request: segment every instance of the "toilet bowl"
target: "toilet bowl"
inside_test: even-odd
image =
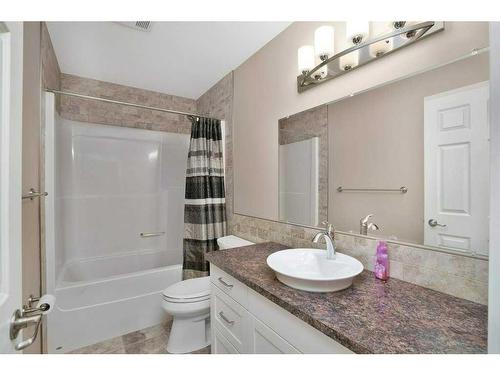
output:
[[[210,344],[209,314],[210,308],[210,277],[199,278],[186,280],[176,283],[166,289],[162,293],[162,307],[169,315],[173,316],[173,321],[167,345],[167,351],[171,353],[186,353],[198,350],[203,348]]]
[[[166,313],[173,317],[173,322],[167,345],[167,352],[179,354],[192,352],[203,348],[209,345],[211,341],[210,332],[210,276],[181,281],[170,286],[162,292],[162,306]],[[217,240],[219,249],[226,249],[250,245],[253,243],[232,235],[222,237]]]

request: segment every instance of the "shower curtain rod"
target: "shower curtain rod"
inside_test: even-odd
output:
[[[159,111],[169,113],[189,116],[194,117],[205,118],[217,120],[221,121],[222,120],[211,117],[203,116],[198,114],[186,112],[171,110],[162,108],[143,105],[132,103],[103,98],[86,95],[77,93],[58,90],[50,89],[45,89],[46,92],[54,93],[55,94],[71,96],[80,98],[100,101],[108,103],[129,106],[144,109]]]

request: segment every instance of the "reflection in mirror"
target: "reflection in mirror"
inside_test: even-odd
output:
[[[328,188],[328,149],[327,106],[320,106],[304,112],[279,120],[279,209],[280,221],[288,222],[311,226],[316,226],[327,220]]]
[[[308,225],[317,225],[327,217],[338,230],[445,249],[470,255],[486,256],[488,252],[489,160],[488,85],[488,53],[481,53],[344,99],[280,120],[280,219]],[[328,154],[328,161],[322,162],[318,156],[318,189],[314,190],[314,183],[309,181],[314,169],[314,137],[319,137],[315,129],[319,129],[329,137],[324,150],[319,146],[318,155]],[[311,144],[302,146],[302,156],[290,156],[292,146],[305,139]],[[315,224],[309,210],[313,206],[314,194],[318,194],[318,216]],[[321,191],[328,191],[328,202],[321,203]],[[328,167],[328,175],[321,179],[321,165]],[[327,119],[327,131],[322,124]]]

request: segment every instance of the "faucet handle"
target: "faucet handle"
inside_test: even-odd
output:
[[[333,239],[334,232],[334,228],[333,224],[332,224],[327,221],[325,221],[321,224],[325,226],[325,232],[331,236]]]
[[[361,225],[362,224],[366,224],[370,218],[374,216],[374,214],[369,214],[367,215],[363,218],[360,220]]]

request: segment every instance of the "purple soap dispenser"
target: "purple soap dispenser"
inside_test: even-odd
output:
[[[376,256],[374,268],[375,277],[379,279],[384,281],[388,280],[389,276],[389,261],[387,245],[386,241],[379,241],[376,252]]]

